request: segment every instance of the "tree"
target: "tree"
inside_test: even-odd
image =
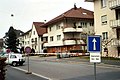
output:
[[[10,28],[7,35],[6,41],[7,49],[10,49],[11,51],[16,53],[17,51],[18,53],[17,48],[18,44],[19,46],[19,40],[18,42],[17,37],[15,31],[13,27],[10,27]]]

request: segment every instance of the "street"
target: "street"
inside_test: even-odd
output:
[[[94,80],[94,65],[91,63],[75,62],[67,62],[67,58],[65,62],[64,60],[63,62],[58,59],[52,58],[46,58],[42,57],[44,58],[36,57],[30,57],[30,71],[35,73],[36,74],[41,75],[48,78],[48,79],[55,80]],[[109,67],[103,66],[99,66],[99,64],[97,64],[97,80],[120,80],[120,68],[116,67]],[[27,61],[23,66],[15,67],[18,69],[28,70],[27,69]]]
[[[7,66],[6,79],[4,80],[48,80],[43,78],[30,74],[26,74],[25,72],[15,69],[10,66]]]

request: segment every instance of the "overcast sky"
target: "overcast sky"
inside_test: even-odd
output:
[[[16,29],[22,30],[24,32],[29,31],[27,30],[31,29],[33,21],[34,22],[44,22],[44,20],[47,20],[48,21],[52,19],[66,11],[72,8],[73,8],[75,2],[77,7],[82,7],[89,10],[93,11],[94,10],[93,7],[93,3],[88,2],[84,2],[84,0],[0,0],[0,38],[2,38],[9,29],[10,26],[12,26]],[[12,16],[11,18],[11,14],[14,14],[13,18]]]

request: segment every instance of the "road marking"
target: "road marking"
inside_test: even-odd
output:
[[[95,38],[94,38],[92,42],[93,42],[93,50],[96,50],[96,42],[97,42]]]
[[[36,73],[32,72],[33,75],[44,78],[44,79],[53,80],[53,79],[47,77]],[[26,72],[28,71],[17,67],[12,67],[12,68],[25,72]]]

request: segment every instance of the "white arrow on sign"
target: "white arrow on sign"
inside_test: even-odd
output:
[[[94,38],[92,42],[93,42],[93,50],[96,50],[96,42],[97,42],[95,38]]]

